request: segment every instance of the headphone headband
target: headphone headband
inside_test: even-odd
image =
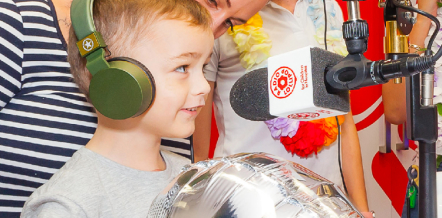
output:
[[[95,32],[97,32],[96,31],[93,18],[93,0],[73,0],[70,10],[71,16],[71,21],[77,37],[78,39],[82,39]]]
[[[100,69],[106,69],[110,67],[108,63],[105,58],[105,52],[104,48],[107,46],[102,37],[101,33],[96,31],[93,18],[93,0],[73,0],[70,10],[71,17],[71,21],[76,35],[79,40],[77,43],[77,46],[82,57],[86,57],[87,61],[87,65],[86,66],[90,72],[94,76]]]

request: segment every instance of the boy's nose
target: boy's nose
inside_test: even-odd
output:
[[[203,74],[204,73],[202,73],[198,75],[197,80],[196,86],[193,87],[195,95],[207,95],[210,91],[210,86]]]

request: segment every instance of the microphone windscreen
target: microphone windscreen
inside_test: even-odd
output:
[[[313,99],[314,105],[318,107],[327,108],[344,112],[350,112],[349,92],[345,90],[333,90],[333,94],[327,91],[325,77],[325,69],[335,65],[341,61],[343,57],[337,54],[316,47],[310,48],[311,54],[312,71],[313,93]]]
[[[255,121],[264,121],[276,118],[276,117],[269,114],[269,95],[267,82],[268,78],[267,72],[267,68],[262,68],[250,72],[246,74],[236,81],[230,92],[230,102],[232,107],[236,114],[245,119]]]
[[[236,81],[231,90],[230,95],[230,102],[232,107],[236,114],[245,119],[253,121],[264,121],[276,118],[278,118],[270,114],[269,107],[268,68],[262,68],[249,72]],[[349,92],[345,90],[333,90],[333,93],[329,93],[326,86],[325,75],[326,68],[333,66],[343,59],[343,57],[337,54],[318,48],[310,48],[311,56],[311,72],[313,92],[313,105],[319,108],[330,109],[347,113],[350,111],[349,96]]]

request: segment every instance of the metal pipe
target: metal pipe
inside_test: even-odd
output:
[[[348,16],[348,20],[353,20],[353,21],[357,20],[361,20],[360,14],[359,1],[347,1]]]
[[[423,72],[422,76],[422,80],[421,87],[422,97],[421,102],[422,106],[433,106],[434,88],[434,74],[424,74]]]
[[[436,147],[436,142],[428,143],[427,141],[423,141],[419,140],[419,187],[418,191],[419,195],[419,218],[437,218],[436,195],[436,155],[435,151]]]

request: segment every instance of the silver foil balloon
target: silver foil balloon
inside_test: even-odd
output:
[[[242,153],[222,158],[199,162],[195,164],[185,166],[183,170],[153,202],[149,211],[148,218],[228,218],[232,217],[237,218],[289,218],[293,217],[312,218],[320,217],[341,218],[363,217],[350,202],[340,188],[299,164],[265,153]]]

